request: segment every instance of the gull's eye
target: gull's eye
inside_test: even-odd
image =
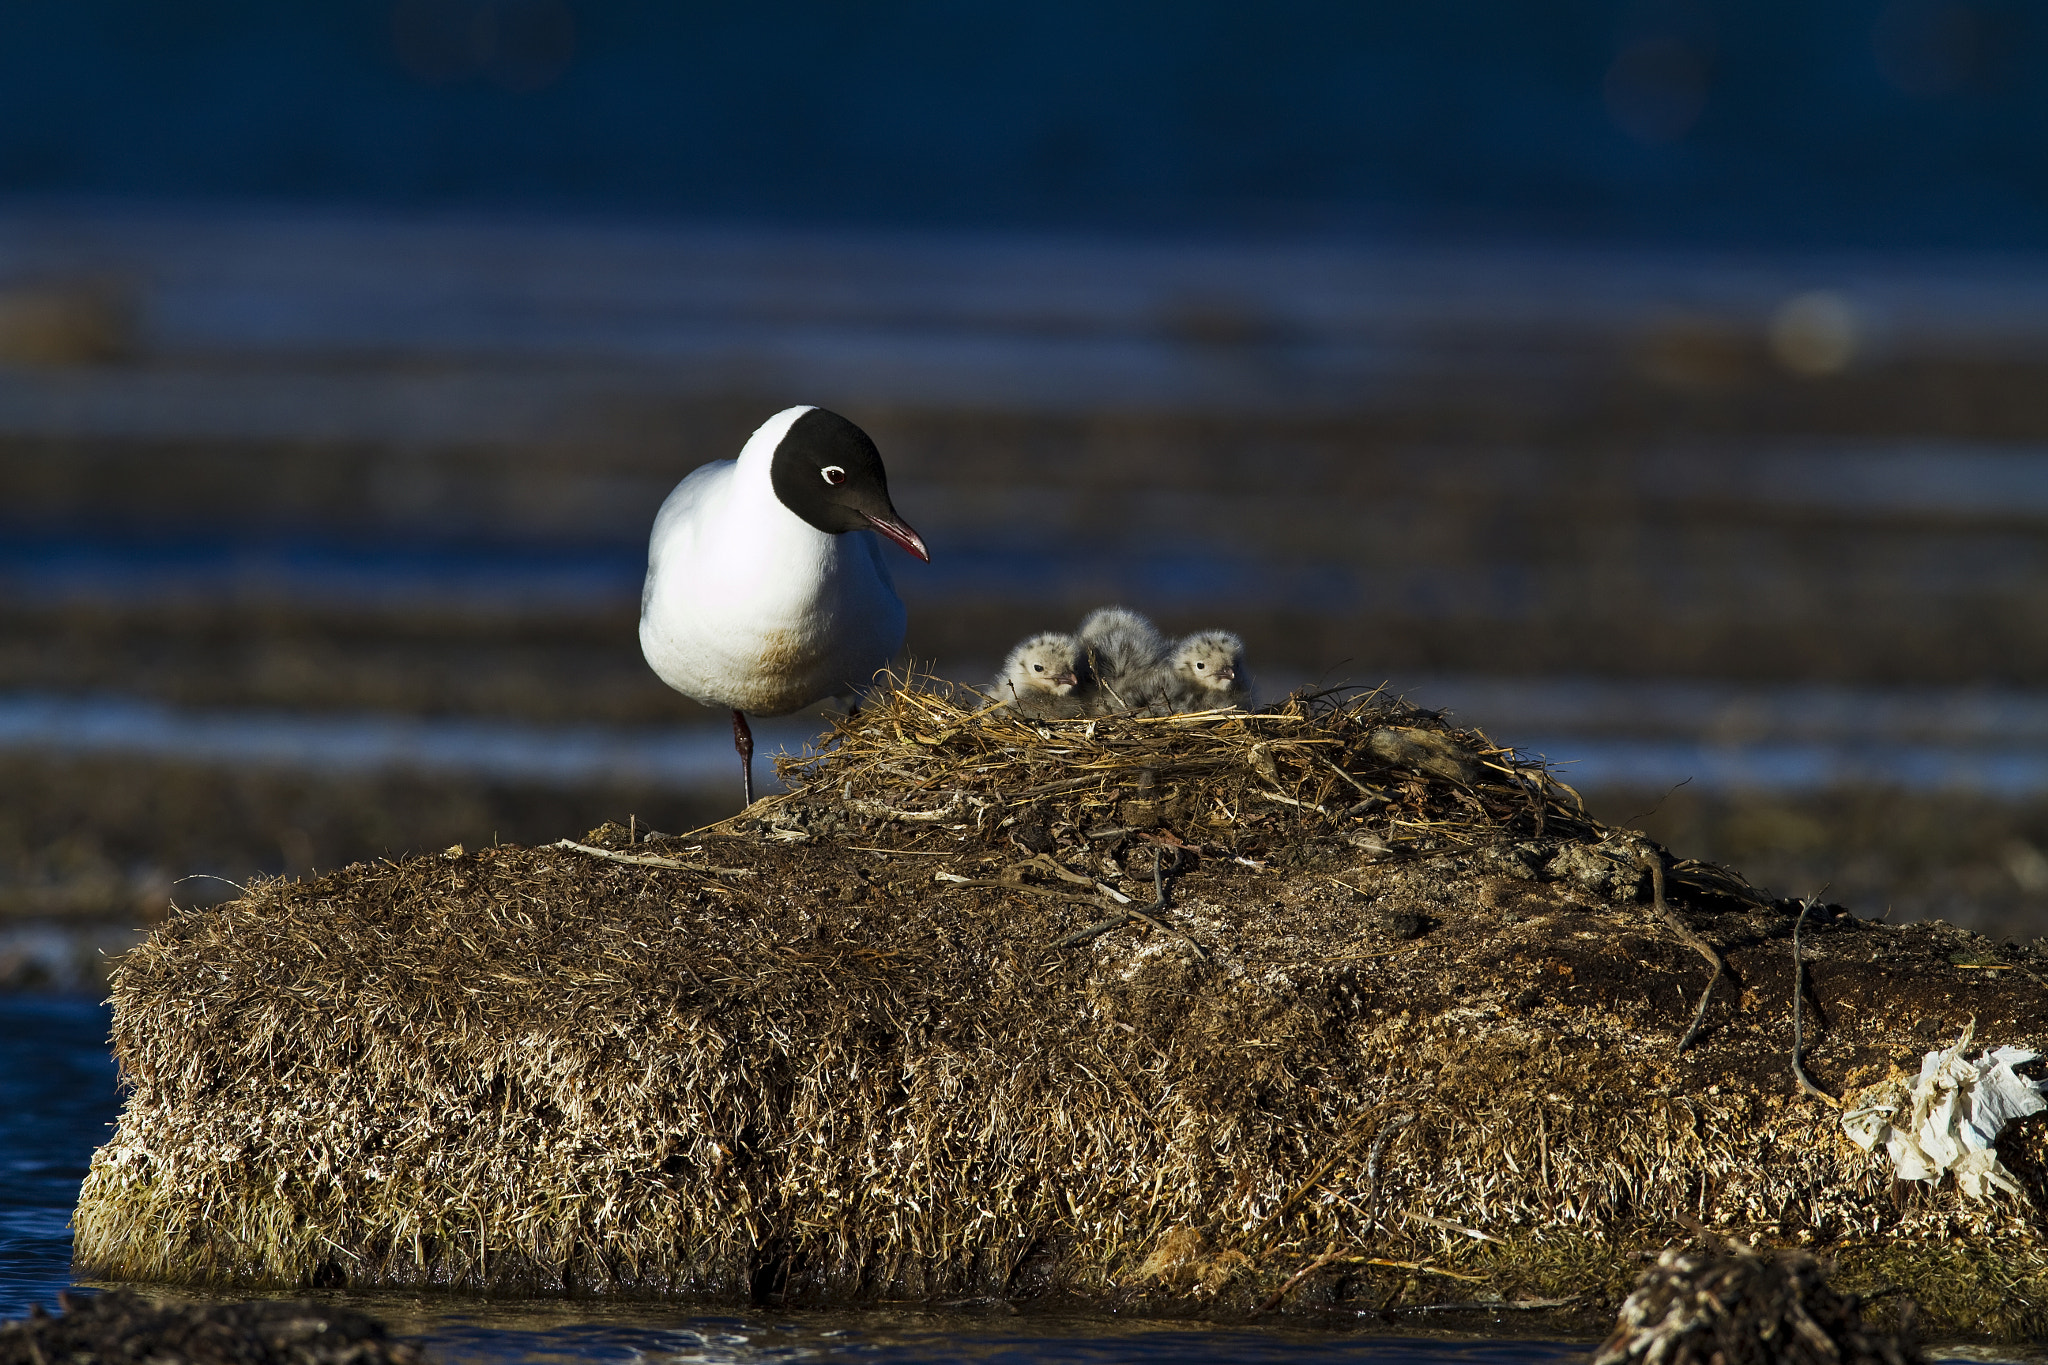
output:
[[[1044,665],[1035,663],[1032,665],[1034,672],[1044,672]]]
[[[1195,671],[1206,671],[1206,663],[1203,661],[1196,661],[1194,665]]]
[[[837,465],[822,467],[821,476],[828,485],[837,486],[843,484],[847,478],[846,471]]]

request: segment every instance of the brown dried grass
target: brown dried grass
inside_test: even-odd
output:
[[[461,850],[252,887],[241,901],[179,913],[122,963],[115,984],[115,1046],[131,1092],[116,1135],[94,1158],[75,1222],[81,1271],[109,1277],[241,1285],[434,1284],[465,1288],[851,1299],[1060,1296],[1211,1313],[1465,1300],[1611,1306],[1639,1262],[1691,1222],[1834,1246],[1852,1275],[1860,1253],[1994,1256],[2020,1287],[2046,1288],[2034,1207],[1962,1205],[1951,1191],[1896,1204],[1885,1168],[1838,1137],[1833,1110],[1786,1093],[1783,1024],[1748,997],[1775,983],[1790,919],[1725,870],[1672,862],[1668,884],[1747,992],[1716,1007],[1701,1045],[1675,1053],[1706,970],[1641,901],[1646,840],[1599,826],[1541,765],[1382,695],[1293,699],[1267,712],[1039,724],[923,683],[888,689],[787,775],[794,789],[721,826],[630,848],[614,826],[567,847]],[[1822,1035],[1807,1065],[1825,1080],[1911,1058],[1913,1018],[1854,1012],[1858,1001],[1925,988],[2014,1041],[2039,1040],[2048,1014],[2010,971],[1915,987],[1948,959],[1931,931],[1881,929],[1841,915],[1807,930]],[[2044,1166],[2031,1130],[2007,1160],[2032,1185]],[[2023,1303],[1979,1328],[2018,1331],[2034,1322]]]

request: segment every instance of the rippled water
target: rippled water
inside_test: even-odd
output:
[[[118,1107],[114,1067],[107,1050],[108,1012],[103,1006],[81,996],[0,996],[0,1316],[19,1316],[33,1301],[48,1303],[69,1280],[70,1236],[66,1225],[92,1150],[104,1138]]]
[[[556,1301],[506,1303],[407,1295],[352,1295],[347,1302],[383,1318],[446,1365],[503,1365],[515,1361],[776,1362],[969,1362],[1262,1361],[1479,1362],[1540,1362],[1584,1359],[1584,1345],[1546,1341],[1302,1331],[1296,1328],[1211,1327],[1184,1323],[982,1310],[761,1313],[700,1312],[679,1305],[602,1305]],[[114,1068],[106,1050],[107,1010],[84,996],[0,996],[0,1317],[20,1316],[33,1302],[48,1305],[70,1284],[68,1218],[89,1158],[118,1110]]]
[[[2048,694],[1977,689],[1884,690],[1566,679],[1426,678],[1392,683],[1415,704],[1442,708],[1528,755],[1545,757],[1581,788],[1668,788],[1694,782],[1703,790],[1802,792],[1862,784],[1919,791],[1964,791],[2017,799],[2048,792]],[[724,723],[668,726],[548,725],[506,720],[378,714],[309,714],[267,709],[196,710],[130,697],[0,692],[0,750],[133,756],[338,773],[388,769],[567,784],[617,780],[682,791],[723,790],[734,783],[731,733]],[[755,721],[757,785],[765,792],[779,789],[769,759],[778,752],[801,754],[825,726],[815,715]]]

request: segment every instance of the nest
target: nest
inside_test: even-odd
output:
[[[116,972],[114,1043],[130,1094],[114,1138],[95,1155],[74,1222],[81,1273],[220,1285],[438,1285],[507,1291],[707,1294],[783,1302],[1033,1298],[1213,1315],[1439,1309],[1611,1312],[1649,1251],[1700,1227],[1834,1245],[1844,1274],[1918,1283],[1931,1323],[2024,1333],[2048,1277],[2033,1196],[1972,1205],[1948,1187],[1896,1197],[1887,1167],[1841,1138],[1835,1109],[1795,1091],[1786,1064],[1794,991],[1808,999],[1806,1074],[1836,1095],[1886,1074],[1974,1016],[1980,1039],[2028,1043],[2048,1035],[2042,960],[1965,970],[1953,930],[1878,926],[1825,906],[1805,922],[1806,966],[1790,959],[1796,908],[1597,821],[1544,766],[1380,694],[1294,698],[1266,712],[1038,723],[922,682],[887,690],[785,774],[793,790],[686,838],[606,827],[553,847],[465,849],[252,886],[240,901],[178,912]],[[2035,1191],[2048,1164],[2035,1123],[2008,1135],[2005,1164]]]
[[[1525,761],[1476,730],[1461,730],[1381,692],[1297,695],[1261,712],[1228,709],[1155,717],[1120,715],[1077,721],[1041,721],[928,678],[887,691],[880,707],[838,722],[822,754],[778,763],[780,775],[796,790],[780,804],[806,810],[835,801],[848,814],[897,822],[949,825],[968,815],[976,836],[988,832],[984,814],[1054,801],[1071,813],[1103,816],[1102,823],[1218,830],[1234,853],[1268,839],[1343,838],[1379,855],[1492,845],[1515,836],[1601,837],[1578,796],[1542,763]]]
[[[1568,858],[1573,876],[1595,888],[1646,883],[1641,841],[1598,824],[1579,795],[1546,765],[1377,689],[1298,694],[1260,712],[1228,709],[1155,717],[1128,714],[1074,721],[1039,721],[937,679],[914,678],[883,692],[878,706],[838,722],[819,754],[777,762],[791,794],[758,804],[746,819],[773,832],[828,833],[878,821],[891,851],[1012,845],[1041,856],[1076,828],[1090,841],[1169,831],[1168,844],[1258,859],[1278,850],[1293,859],[1345,850],[1370,861],[1507,850],[1510,861],[1589,848]],[[1668,864],[1670,877],[1695,894],[1760,905],[1763,898],[1735,873],[1694,860]]]

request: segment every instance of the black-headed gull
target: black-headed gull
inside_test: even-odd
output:
[[[745,713],[778,716],[862,687],[902,647],[907,617],[872,531],[928,562],[926,545],[893,508],[880,455],[871,439],[849,420],[818,407],[798,406],[777,413],[756,430],[735,460],[710,463],[690,473],[663,502],[652,529],[640,627],[643,655],[666,684],[697,701],[730,708],[747,804],[752,805],[752,740]]]

